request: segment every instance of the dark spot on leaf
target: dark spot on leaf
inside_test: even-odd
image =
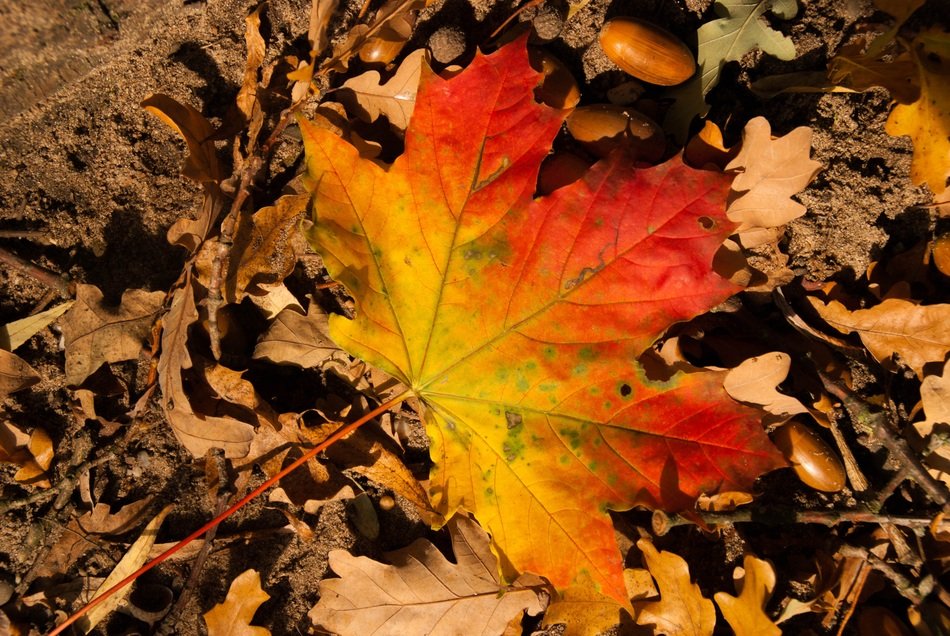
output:
[[[710,217],[704,216],[700,216],[698,221],[702,228],[706,230],[711,230],[715,225],[714,221]]]
[[[508,429],[512,429],[522,424],[522,415],[508,411],[506,411],[505,416]]]
[[[621,396],[625,397],[629,396],[632,392],[631,386],[625,383],[626,384],[622,384],[619,390]]]

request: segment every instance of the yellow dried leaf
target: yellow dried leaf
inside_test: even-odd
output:
[[[644,560],[660,591],[660,601],[634,601],[637,625],[654,625],[656,635],[665,634],[669,636],[708,636],[712,634],[716,620],[714,604],[702,595],[698,585],[691,582],[688,566],[685,560],[673,553],[657,551],[652,542],[646,539],[642,539],[637,542],[637,546],[643,554]]]
[[[911,179],[916,186],[925,182],[936,196],[947,190],[947,181],[950,176],[950,34],[932,29],[919,34],[911,44],[911,55],[917,66],[920,83],[920,99],[910,104],[898,104],[892,111],[885,128],[888,134],[895,136],[910,135],[914,145],[914,151],[911,167]]]
[[[44,429],[37,428],[31,433],[28,445],[28,449],[41,469],[45,471],[49,469],[54,455],[53,444],[51,439]]]
[[[113,570],[97,589],[92,599],[98,598],[116,584],[130,575],[137,570],[144,564],[155,541],[162,523],[174,506],[169,504],[159,512],[147,525],[137,540],[131,545],[129,549]],[[76,623],[79,628],[86,635],[126,598],[131,591],[131,586],[126,586],[92,609]]]
[[[595,636],[622,622],[622,607],[613,600],[596,592],[592,586],[573,586],[561,592],[545,613],[542,626],[546,627],[558,624],[565,624],[563,636]]]
[[[259,572],[249,569],[237,576],[230,585],[226,599],[207,612],[203,616],[208,629],[208,636],[270,636],[271,632],[266,628],[250,625],[259,606],[271,597],[262,590]]]
[[[16,391],[21,390],[39,382],[41,378],[32,367],[18,356],[4,349],[0,349],[0,399]]]
[[[38,333],[64,313],[73,305],[73,301],[68,301],[47,310],[7,324],[0,327],[0,347],[12,352],[34,335]]]
[[[723,592],[716,592],[714,598],[725,618],[737,636],[781,636],[781,631],[773,622],[764,611],[765,606],[774,589],[776,580],[774,570],[768,562],[746,554],[742,568],[736,568],[734,579],[739,596],[735,597]]]
[[[782,137],[772,138],[769,122],[764,118],[758,117],[748,122],[743,132],[743,141],[738,155],[726,166],[726,170],[739,171],[730,189],[738,194],[729,205],[727,212],[729,219],[740,224],[738,232],[744,246],[751,247],[762,242],[749,239],[762,228],[776,228],[805,214],[805,207],[791,198],[805,188],[821,168],[821,163],[810,159],[811,128],[799,127]]]
[[[924,365],[929,362],[943,361],[950,350],[950,304],[922,306],[906,300],[891,298],[871,308],[851,312],[837,300],[826,304],[810,296],[809,301],[825,321],[841,333],[857,332],[874,358],[883,364],[887,364],[895,352],[899,354],[904,362],[922,378]]]
[[[796,398],[779,392],[776,387],[786,379],[791,365],[791,356],[782,352],[770,352],[744,361],[737,367],[728,372],[723,383],[725,390],[735,400],[759,406],[769,413],[782,419],[798,414],[807,413],[807,408]]]
[[[684,161],[689,165],[700,168],[710,164],[722,169],[733,159],[740,149],[736,145],[731,149],[725,148],[722,133],[716,124],[708,120],[704,122],[704,127],[696,135],[691,138],[684,149]]]

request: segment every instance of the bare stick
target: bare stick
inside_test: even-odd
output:
[[[56,245],[56,242],[47,232],[34,230],[0,230],[0,238],[11,238],[27,240],[45,245]]]
[[[56,290],[64,297],[71,297],[74,293],[74,286],[64,277],[44,268],[24,260],[4,249],[0,247],[0,261],[9,265],[17,269],[41,283]]]
[[[112,460],[117,455],[112,451],[108,451],[98,457],[83,463],[68,475],[59,481],[49,489],[38,491],[20,499],[5,501],[0,501],[0,514],[16,509],[28,506],[38,502],[43,501],[61,493],[67,492],[71,493],[79,479],[80,475],[86,471]]]
[[[934,502],[945,508],[948,502],[947,487],[930,475],[903,439],[895,435],[889,426],[884,413],[873,413],[868,406],[851,392],[828,379],[824,374],[819,374],[826,390],[835,397],[840,400],[849,414],[853,426],[859,431],[872,435],[882,442],[894,459]]]
[[[914,585],[910,580],[888,563],[863,547],[849,545],[845,545],[840,548],[840,552],[843,556],[863,559],[873,568],[880,572],[890,580],[901,594],[915,605],[919,605],[933,590],[936,584],[932,576],[928,575],[923,577],[918,585]]]
[[[851,523],[871,523],[881,525],[890,524],[922,531],[933,523],[933,518],[883,515],[864,510],[811,510],[797,511],[792,509],[764,508],[742,508],[728,512],[711,512],[691,511],[688,516],[670,515],[658,510],[653,512],[652,529],[657,536],[663,536],[676,526],[694,524],[697,519],[709,525],[716,525],[753,522],[771,525],[783,525],[795,523],[818,524],[830,527],[844,522]],[[950,520],[940,523],[950,530]]]
[[[120,590],[180,550],[189,543],[199,538],[257,497],[273,486],[290,473],[336,442],[350,434],[362,425],[392,408],[412,396],[411,390],[406,392],[382,404],[354,422],[341,427],[325,440],[305,453],[298,459],[264,482],[233,505],[167,550],[110,588],[104,593],[91,601],[50,632],[49,636],[55,636],[77,621],[83,616]]]

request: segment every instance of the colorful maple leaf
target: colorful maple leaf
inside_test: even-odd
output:
[[[491,56],[478,55],[468,68],[449,82],[424,69],[403,155],[387,168],[365,159],[339,137],[301,121],[314,193],[314,224],[308,235],[334,278],[344,284],[357,302],[357,318],[331,317],[331,337],[347,351],[399,378],[424,402],[434,464],[431,476],[433,504],[448,517],[461,507],[472,512],[491,535],[506,578],[527,570],[546,576],[559,589],[586,585],[627,606],[620,558],[608,512],[637,505],[682,508],[696,495],[721,488],[748,489],[756,476],[784,463],[763,432],[756,413],[725,396],[720,373],[681,373],[666,382],[649,380],[635,359],[670,325],[708,310],[737,290],[710,270],[713,253],[734,227],[724,216],[729,179],[721,174],[690,169],[678,157],[655,168],[637,169],[620,153],[596,165],[584,179],[542,198],[534,198],[537,170],[566,114],[533,102],[538,74],[529,67],[523,44],[508,46]]]

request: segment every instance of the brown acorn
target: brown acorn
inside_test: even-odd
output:
[[[412,31],[412,25],[404,19],[395,19],[381,28],[378,32],[366,40],[359,50],[358,58],[368,65],[376,65],[385,66],[394,60],[399,54],[405,45]]]
[[[606,22],[601,31],[599,38],[601,46],[609,59],[627,73],[649,83],[664,86],[671,86],[679,84],[687,80],[695,73],[696,63],[690,50],[678,38],[662,28],[647,22],[631,18],[619,18]]]
[[[575,107],[580,100],[580,93],[576,81],[566,66],[553,56],[539,49],[529,48],[528,53],[530,65],[536,70],[543,73],[542,83],[535,90],[536,97],[543,103],[554,108],[566,109]]]
[[[615,149],[625,144],[635,152],[637,159],[649,162],[659,161],[665,150],[665,136],[659,125],[644,115],[630,108],[609,104],[595,104],[576,108],[567,120],[567,127],[572,136],[587,150],[598,157],[605,157]]]
[[[576,154],[565,151],[558,151],[546,157],[540,166],[538,178],[538,194],[547,195],[560,188],[576,181],[583,177],[590,168],[590,163]]]
[[[576,108],[566,120],[567,129],[573,137],[591,153],[600,157],[605,157],[613,150],[621,145],[625,133],[629,124],[629,117],[627,113],[628,108],[607,104],[595,104]]]
[[[645,115],[635,110],[628,110],[629,122],[627,131],[630,139],[631,146],[634,150],[638,159],[651,163],[656,163],[661,159],[666,149],[666,140],[664,132],[656,122]]]
[[[772,440],[786,458],[801,481],[814,489],[826,492],[838,492],[844,487],[846,478],[844,467],[836,454],[823,439],[807,426],[795,420],[791,420],[782,426],[772,434]]]

